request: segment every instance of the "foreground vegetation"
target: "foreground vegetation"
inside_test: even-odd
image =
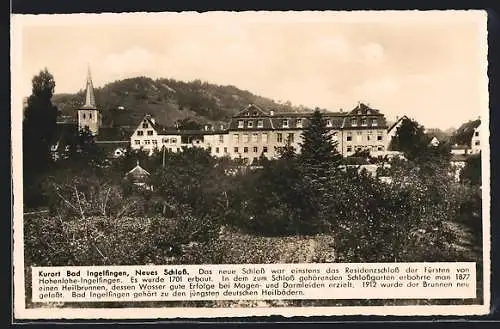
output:
[[[459,182],[455,181],[449,161],[449,150],[445,146],[431,147],[422,127],[410,120],[400,128],[392,146],[402,152],[405,158],[387,161],[375,177],[357,168],[340,169],[349,162],[338,154],[321,113],[317,110],[310,119],[311,125],[304,131],[302,149],[298,155],[292,147],[285,147],[277,160],[260,159],[260,167],[252,169],[228,158],[214,158],[205,150],[197,148],[185,149],[180,153],[157,152],[149,157],[145,153],[129,150],[124,157],[110,160],[104,156],[84,131],[59,162],[49,161],[48,145],[40,145],[26,158],[25,175],[24,198],[26,206],[46,207],[50,211],[45,215],[26,216],[24,226],[26,272],[32,266],[73,265],[188,264],[319,262],[404,262],[469,261],[480,260],[482,229],[480,157],[471,160],[464,169]],[[138,162],[150,173],[144,188],[139,188],[124,175]],[[40,92],[30,100],[29,110],[49,103],[36,100],[48,96]],[[25,139],[38,138],[43,142],[50,133],[25,135]],[[43,171],[38,170],[29,160],[38,164],[44,160]],[[27,115],[26,126],[36,120]],[[391,178],[383,183],[378,176]]]

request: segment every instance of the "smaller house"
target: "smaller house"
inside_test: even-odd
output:
[[[480,129],[481,125],[479,124],[474,130],[473,135],[471,139],[471,150],[473,154],[476,154],[481,152],[480,137]]]
[[[135,167],[126,174],[125,178],[130,180],[133,184],[139,187],[144,188],[148,190],[152,190],[152,186],[148,185],[147,181],[150,175],[150,173],[140,166],[139,161],[137,161],[137,163]]]
[[[430,145],[435,147],[439,146],[440,142],[435,136],[431,139],[431,140],[429,144]]]

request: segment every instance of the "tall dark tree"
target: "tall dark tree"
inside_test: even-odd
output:
[[[24,111],[23,128],[23,166],[24,186],[26,191],[35,191],[34,185],[37,178],[41,174],[46,171],[51,162],[50,148],[56,131],[58,111],[51,101],[54,92],[55,84],[54,78],[46,68],[32,79],[32,93],[28,100],[28,104]],[[25,194],[26,199],[26,203],[30,203],[30,197]]]
[[[325,218],[325,214],[329,201],[332,197],[331,192],[332,181],[339,171],[339,166],[342,161],[342,157],[337,150],[337,142],[333,140],[332,136],[326,125],[326,121],[320,111],[316,109],[309,119],[309,125],[304,129],[302,134],[301,153],[298,157],[298,167],[301,172],[302,186],[302,195],[305,199],[306,206],[302,213],[307,213],[312,227],[320,227]]]
[[[425,133],[425,128],[416,121],[408,118],[405,118],[397,129],[396,135],[391,141],[389,148],[391,150],[404,152],[403,153],[408,160],[413,160],[424,153],[431,140]]]

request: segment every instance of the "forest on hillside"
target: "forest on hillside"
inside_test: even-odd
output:
[[[192,118],[200,124],[225,122],[232,116],[250,103],[279,112],[284,111],[303,111],[308,109],[302,106],[294,106],[288,101],[281,103],[265,97],[259,96],[231,85],[223,86],[197,80],[186,82],[168,78],[154,80],[146,77],[137,77],[117,81],[107,84],[101,88],[95,88],[96,103],[103,112],[103,124],[108,125],[112,124],[123,126],[135,125],[146,113],[150,113],[164,125],[173,125],[175,121]],[[72,116],[77,108],[82,105],[85,90],[82,90],[74,94],[55,94],[52,100],[61,112],[62,115]]]

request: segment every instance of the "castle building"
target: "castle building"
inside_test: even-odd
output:
[[[312,113],[304,112],[295,112],[291,113],[267,111],[254,104],[250,104],[231,118],[226,129],[224,125],[217,127],[207,125],[203,131],[199,131],[197,135],[192,132],[162,128],[150,115],[146,115],[131,136],[130,141],[132,149],[143,149],[151,153],[155,149],[164,149],[174,152],[181,152],[183,147],[202,147],[208,149],[213,156],[220,157],[225,156],[235,159],[239,158],[249,164],[253,163],[262,155],[269,159],[277,157],[281,149],[287,145],[293,146],[298,153],[302,142],[302,132],[309,124],[309,118]],[[383,156],[387,148],[387,123],[384,115],[379,110],[373,109],[364,104],[360,103],[350,112],[324,112],[323,116],[334,141],[336,141],[338,152],[345,156],[353,155],[357,151],[368,150],[372,156]]]

